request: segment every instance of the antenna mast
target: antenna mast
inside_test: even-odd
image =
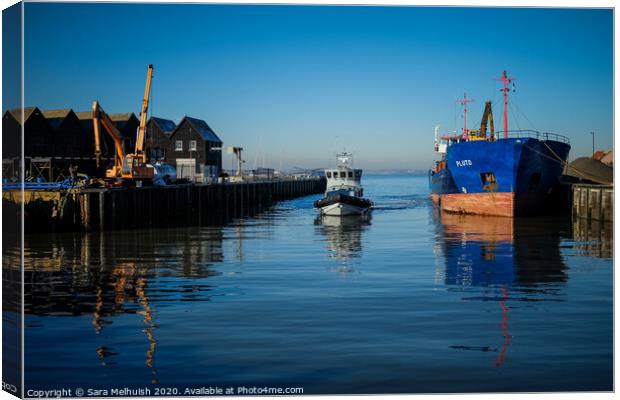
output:
[[[463,99],[459,100],[457,100],[463,107],[463,114],[464,122],[463,131],[463,135],[465,139],[468,139],[468,135],[469,131],[468,132],[466,121],[467,107],[467,103],[475,101],[474,99],[467,99],[466,94],[465,92],[464,95]]]
[[[504,102],[504,114],[503,119],[504,135],[504,139],[506,139],[508,135],[508,118],[507,114],[508,96],[508,92],[512,90],[509,87],[509,85],[514,82],[515,78],[509,78],[506,71],[504,69],[502,77],[496,80],[503,82],[504,88],[499,90],[503,92]]]

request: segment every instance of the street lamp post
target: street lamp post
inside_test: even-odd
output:
[[[595,151],[595,147],[594,136],[595,134],[593,130],[592,132],[590,132],[592,136],[592,156],[594,156]]]

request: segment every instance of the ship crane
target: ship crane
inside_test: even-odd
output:
[[[106,170],[106,178],[120,179],[125,182],[132,182],[140,185],[144,181],[151,181],[154,176],[154,171],[153,167],[147,164],[146,155],[144,149],[146,122],[149,100],[151,83],[153,72],[153,66],[151,63],[148,67],[146,83],[140,116],[140,124],[137,133],[135,148],[133,153],[124,154],[122,143],[122,138],[120,133],[109,116],[102,108],[98,101],[94,101],[92,106],[95,147],[95,154],[97,166],[100,167],[101,149],[101,128],[113,139],[115,146],[115,151],[114,164],[111,168]]]
[[[491,101],[485,102],[485,107],[482,118],[479,130],[470,130],[469,133],[472,134],[472,139],[486,139],[487,125],[489,125],[490,129],[490,141],[494,141],[495,139],[494,121],[493,120],[492,105]]]

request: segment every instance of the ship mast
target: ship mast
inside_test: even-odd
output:
[[[463,131],[463,135],[465,139],[468,139],[468,135],[469,131],[468,132],[466,121],[467,107],[467,103],[472,102],[475,100],[473,99],[467,99],[466,94],[465,92],[464,95],[463,99],[456,101],[459,103],[463,106],[463,116],[464,120]]]
[[[506,71],[503,71],[502,77],[496,80],[503,82],[504,88],[499,90],[503,92],[504,102],[504,112],[503,121],[504,139],[506,139],[508,135],[508,118],[507,113],[508,97],[508,93],[510,90],[509,85],[516,79],[512,78],[509,78]]]

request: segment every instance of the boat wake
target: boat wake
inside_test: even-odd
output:
[[[404,195],[402,196],[379,196],[375,198],[375,202],[373,208],[376,211],[387,211],[396,210],[411,209],[428,206],[430,202],[428,196],[416,195]]]

